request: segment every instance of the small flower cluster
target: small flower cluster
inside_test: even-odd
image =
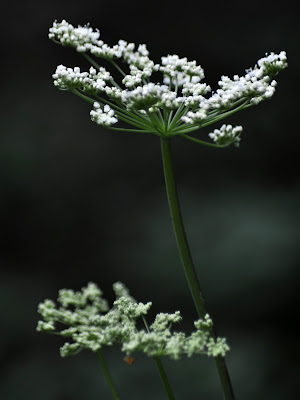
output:
[[[156,64],[149,57],[149,52],[144,43],[138,46],[120,39],[112,48],[99,39],[100,31],[91,29],[88,25],[75,28],[64,19],[61,23],[55,22],[50,29],[49,38],[62,45],[72,47],[82,54],[94,66],[87,72],[81,72],[79,67],[70,68],[60,65],[53,76],[55,86],[63,90],[68,90],[94,105],[97,111],[91,112],[92,120],[111,129],[125,131],[152,133],[161,136],[181,135],[186,138],[190,138],[188,134],[198,129],[212,124],[238,111],[257,104],[272,97],[275,91],[276,83],[273,77],[288,66],[286,54],[283,50],[278,54],[271,53],[260,59],[253,69],[247,69],[245,76],[234,75],[233,80],[226,76],[222,76],[217,90],[213,93],[210,86],[201,82],[204,77],[204,69],[194,61],[189,61],[186,57],[182,58],[175,54],[161,57],[161,64]],[[219,133],[215,131],[208,136],[215,141],[214,146],[219,147],[221,142],[223,147],[239,141],[225,140],[225,136],[240,134],[240,126],[235,129],[221,127]],[[113,79],[110,73],[104,67],[100,67],[93,57],[105,59],[111,62],[121,76],[117,79]],[[154,72],[161,72],[163,83],[149,81]],[[130,126],[126,127],[112,128],[119,120]]]
[[[62,90],[67,90],[78,89],[84,92],[92,93],[96,93],[100,91],[104,91],[108,81],[112,80],[110,73],[102,67],[97,72],[95,68],[91,67],[88,72],[81,72],[80,67],[71,68],[67,68],[63,65],[59,65],[56,70],[55,74],[53,74],[54,84],[57,87]]]
[[[223,124],[220,129],[215,129],[211,134],[210,132],[209,136],[213,141],[219,145],[223,145],[223,146],[234,143],[234,145],[238,148],[240,139],[240,135],[243,129],[242,126],[238,126],[234,127],[231,125],[227,125]]]
[[[215,357],[219,355],[224,356],[229,349],[225,339],[221,338],[214,339],[212,335],[212,321],[208,315],[194,323],[196,330],[187,336],[182,332],[172,332],[171,327],[182,320],[179,311],[172,314],[164,313],[157,314],[153,324],[148,328],[145,318],[152,304],[151,301],[145,304],[136,302],[130,295],[128,290],[122,283],[118,282],[113,285],[116,298],[111,309],[106,300],[102,296],[102,292],[95,283],[90,283],[79,292],[65,289],[59,291],[58,301],[59,307],[51,300],[46,300],[38,306],[38,311],[44,319],[38,322],[37,330],[62,336],[71,339],[71,342],[66,342],[60,349],[62,357],[73,355],[84,349],[96,352],[104,346],[110,346],[116,344],[122,344],[121,350],[128,355],[137,352],[143,352],[151,357],[160,356],[167,356],[176,360],[185,355],[189,357],[195,354],[204,354]],[[143,319],[146,329],[138,330],[137,325],[137,319]]]
[[[195,61],[188,61],[186,57],[180,59],[178,55],[170,55],[161,58],[161,65],[159,69],[164,75],[164,83],[168,84],[172,83],[172,85],[177,86],[182,86],[187,83],[191,83],[195,84],[199,82],[204,78],[204,71],[201,66],[197,66]]]
[[[101,109],[100,103],[96,102],[94,104],[94,110],[91,110],[90,114],[91,116],[92,121],[96,122],[97,124],[111,126],[109,125],[113,124],[117,122],[114,111],[111,109],[109,105],[105,105],[103,109]]]
[[[98,46],[103,44],[103,42],[99,41],[100,33],[98,30],[95,31],[87,25],[83,27],[79,25],[76,29],[70,24],[69,24],[64,20],[60,23],[54,22],[52,27],[49,30],[49,38],[53,40],[59,41],[62,45],[68,46],[75,47],[78,52],[84,52],[91,48],[92,45]]]

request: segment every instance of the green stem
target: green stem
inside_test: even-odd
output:
[[[174,126],[178,120],[180,120],[181,115],[184,108],[185,107],[183,103],[182,103],[177,110],[172,120],[172,121],[169,122],[168,129],[169,132],[173,130]]]
[[[98,349],[97,354],[99,359],[104,373],[112,393],[113,397],[115,400],[119,400],[119,396],[118,395],[108,368],[103,356],[102,352],[99,350]]]
[[[112,127],[108,126],[105,126],[106,130],[107,129],[123,132],[127,132],[142,133],[149,133],[158,135],[155,131],[151,131],[136,129],[117,128]]]
[[[208,126],[231,115],[243,109],[247,108],[253,105],[247,100],[237,107],[233,109],[223,113],[209,121],[205,123],[201,124],[201,128],[202,127]]]
[[[160,357],[154,357],[155,362],[159,372],[161,380],[167,393],[169,399],[171,400],[175,400],[175,398],[169,383]]]
[[[212,143],[200,140],[185,134],[183,134],[179,135],[185,138],[198,144],[199,144],[210,147],[219,148],[225,148],[229,146],[229,145],[233,143],[233,142],[227,144],[221,145],[219,145]]]
[[[110,61],[112,64],[121,74],[122,75],[125,77],[126,75],[122,69],[116,64],[118,63],[115,63],[111,58]]]
[[[179,203],[174,173],[170,139],[165,137],[161,137],[161,148],[167,194],[172,221],[175,235],[180,256],[184,269],[192,297],[198,314],[200,318],[203,318],[207,312],[194,265],[187,240]],[[215,358],[216,365],[221,383],[225,400],[234,400],[234,395],[224,357],[219,356]]]
[[[75,94],[84,100],[91,104],[93,104],[97,101],[92,98],[90,98],[90,97],[83,94],[76,89],[71,89],[70,92]]]
[[[91,65],[98,70],[100,70],[100,65],[95,61],[88,55],[86,53],[82,53],[83,56]]]
[[[163,384],[168,396],[168,398],[172,400],[172,399],[175,400],[171,387],[168,381],[167,376],[165,371],[160,357],[159,356],[155,356],[154,359],[158,370]],[[150,333],[150,331],[146,320],[144,316],[142,314],[142,319],[146,328],[147,332]]]
[[[202,123],[190,124],[181,124],[180,126],[180,121],[177,120],[175,124],[169,127],[169,136],[190,133],[198,129],[208,126],[217,122],[243,109],[251,107],[255,103],[251,103],[246,99],[240,99],[233,104],[232,107],[237,107],[228,111],[227,111],[220,114],[213,112],[206,118],[206,122]]]

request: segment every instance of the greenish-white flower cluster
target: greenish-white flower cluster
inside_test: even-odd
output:
[[[52,300],[46,300],[38,306],[38,311],[42,316],[42,320],[38,322],[36,330],[63,336],[69,340],[59,349],[63,357],[75,354],[83,349],[87,349],[96,352],[104,346],[121,345],[121,350],[128,355],[138,352],[142,352],[152,357],[159,356],[168,356],[173,359],[178,359],[185,355],[189,357],[195,354],[204,354],[215,357],[219,355],[224,356],[229,349],[225,339],[221,338],[214,339],[212,332],[212,320],[207,314],[204,319],[197,320],[194,325],[196,329],[189,336],[182,332],[172,331],[172,326],[182,320],[179,311],[171,314],[167,313],[158,313],[152,325],[148,326],[145,318],[152,304],[151,301],[145,304],[136,302],[130,295],[128,290],[122,283],[118,282],[112,286],[117,298],[110,309],[108,303],[102,296],[102,292],[95,283],[90,283],[79,292],[65,289],[59,291],[58,306]],[[145,329],[138,329],[139,321],[144,322]]]
[[[50,29],[49,38],[62,45],[72,47],[82,54],[94,66],[87,72],[81,72],[80,67],[70,68],[60,65],[53,76],[55,86],[63,90],[69,90],[94,105],[98,109],[91,112],[92,120],[111,129],[151,133],[161,136],[183,135],[187,138],[189,133],[219,121],[235,112],[252,106],[272,97],[275,91],[276,83],[273,77],[288,66],[286,54],[283,50],[278,54],[271,53],[260,59],[254,67],[247,70],[244,76],[235,75],[231,80],[228,76],[222,76],[219,82],[219,88],[212,93],[210,86],[202,82],[204,75],[204,69],[194,61],[190,61],[185,57],[181,58],[175,54],[161,57],[161,63],[157,64],[149,58],[149,52],[145,44],[137,45],[121,40],[114,46],[109,46],[100,39],[100,32],[92,29],[89,25],[75,27],[64,20],[60,23],[55,22]],[[228,129],[215,131],[208,136],[213,139],[217,147],[221,142],[223,146],[239,141],[225,141],[223,133],[228,134]],[[95,58],[106,59],[116,68],[116,78],[112,77],[111,73],[96,63]],[[161,72],[162,82],[150,81],[154,72]],[[117,122],[123,122],[128,126],[112,128]],[[238,126],[238,140],[241,131]]]

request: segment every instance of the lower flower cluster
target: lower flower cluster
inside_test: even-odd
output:
[[[108,303],[102,296],[102,292],[95,283],[90,283],[80,291],[76,292],[72,290],[63,289],[59,291],[58,306],[52,300],[46,300],[38,305],[38,310],[43,319],[38,322],[37,331],[55,334],[70,339],[60,349],[61,356],[64,357],[79,353],[83,348],[96,352],[104,346],[121,345],[121,349],[127,356],[137,352],[142,352],[151,357],[166,356],[176,360],[184,356],[190,357],[196,354],[202,354],[215,357],[225,355],[229,348],[224,338],[214,338],[212,331],[213,322],[208,315],[194,323],[196,329],[188,336],[184,332],[172,331],[173,324],[180,322],[182,318],[179,311],[172,313],[161,313],[157,314],[153,323],[149,327],[145,318],[152,304],[151,302],[145,303],[138,303],[129,293],[128,289],[121,282],[117,282],[112,286],[117,298],[110,309]],[[143,321],[145,329],[138,329],[138,320]]]

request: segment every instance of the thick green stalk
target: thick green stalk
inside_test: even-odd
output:
[[[170,400],[175,400],[175,398],[172,391],[169,383],[164,369],[160,357],[154,357],[162,382]]]
[[[180,256],[184,269],[192,297],[199,317],[203,318],[207,312],[194,265],[187,240],[179,203],[175,179],[173,167],[170,138],[165,137],[161,137],[161,148],[167,194],[172,222],[175,235]],[[215,358],[216,365],[221,382],[225,400],[234,400],[234,396],[228,372],[224,358],[220,356]]]
[[[102,352],[99,350],[98,349],[97,354],[99,359],[104,373],[112,393],[114,400],[119,400],[119,396],[118,395],[115,387],[113,381],[106,363],[103,356]]]

